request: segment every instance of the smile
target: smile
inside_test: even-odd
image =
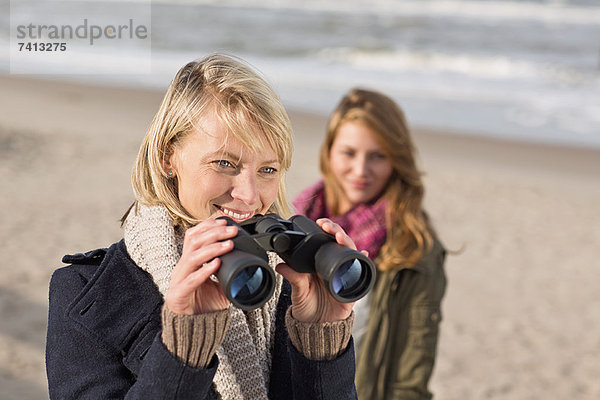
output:
[[[350,186],[351,186],[357,189],[363,189],[369,186],[369,182],[365,181],[351,181],[349,182]]]
[[[221,211],[228,216],[238,220],[243,220],[249,218],[252,214],[251,212],[245,213],[239,213],[225,208],[217,205],[214,205]]]

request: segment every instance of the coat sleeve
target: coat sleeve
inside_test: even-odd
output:
[[[348,345],[345,351],[335,359],[326,361],[313,361],[306,358],[294,347],[290,339],[285,323],[285,316],[287,309],[291,304],[291,288],[288,282],[284,281],[277,309],[275,336],[269,388],[269,398],[274,399],[307,400],[349,400],[357,398],[356,388],[354,383],[355,373],[355,360],[353,339]]]
[[[125,366],[123,353],[91,338],[68,314],[69,305],[85,285],[85,281],[79,273],[68,267],[56,271],[51,279],[50,288],[48,325],[46,347],[46,366],[50,399],[77,399],[81,398],[100,399],[108,399],[169,398],[173,399],[210,398],[212,380],[217,368],[216,356],[207,369],[196,369],[182,363],[169,353],[160,340],[160,330],[156,332],[147,332],[152,343],[147,351],[140,355],[142,359],[136,376]],[[197,394],[206,393],[204,397]]]
[[[312,400],[316,399],[339,400],[345,400],[358,399],[354,382],[355,372],[354,348],[352,339],[344,352],[334,360],[322,361],[315,361],[307,359],[297,351],[288,339],[288,348],[291,355],[291,362],[293,397],[294,400]]]

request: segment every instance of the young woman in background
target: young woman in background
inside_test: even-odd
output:
[[[376,284],[369,296],[369,307],[366,329],[359,348],[356,383],[360,399],[369,400],[414,399],[429,399],[433,397],[427,387],[434,365],[441,315],[440,306],[446,287],[444,267],[445,251],[423,209],[424,187],[415,160],[415,149],[403,112],[395,102],[383,94],[368,90],[354,89],[344,96],[329,119],[326,136],[320,155],[320,167],[323,179],[301,193],[294,202],[297,211],[313,219],[328,218],[341,226],[352,239],[358,248],[367,250],[378,266]]]

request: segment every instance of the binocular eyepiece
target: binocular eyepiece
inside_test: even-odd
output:
[[[237,307],[244,310],[250,310],[260,307],[270,299],[274,292],[276,279],[274,270],[269,266],[267,251],[274,251],[292,268],[297,272],[318,274],[326,285],[329,292],[339,302],[353,302],[365,296],[374,284],[376,266],[370,259],[360,252],[338,244],[333,236],[325,232],[313,221],[303,215],[296,215],[287,220],[275,214],[255,216],[239,224],[227,217],[219,217],[226,220],[228,225],[238,226],[238,235],[233,239],[234,249],[221,257],[221,267],[216,274],[228,299]]]

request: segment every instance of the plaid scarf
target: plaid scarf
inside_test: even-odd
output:
[[[311,219],[315,220],[319,218],[328,218],[342,227],[355,243],[358,250],[368,250],[370,259],[375,259],[386,239],[386,228],[385,217],[386,201],[380,198],[377,198],[368,203],[361,203],[343,215],[332,216],[326,205],[323,181],[319,181],[303,191],[293,202],[297,212]]]

